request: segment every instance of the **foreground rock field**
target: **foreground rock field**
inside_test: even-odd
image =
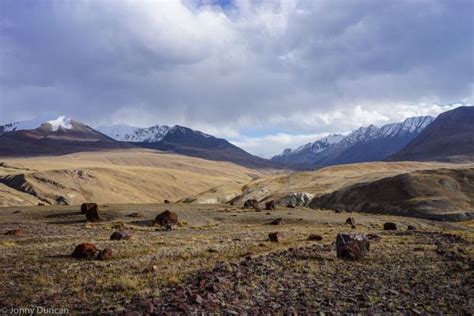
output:
[[[86,221],[78,206],[13,207],[0,209],[0,306],[26,306],[65,307],[76,313],[83,312],[150,314],[165,312],[181,312],[274,313],[322,311],[327,312],[403,312],[416,314],[435,313],[471,313],[474,309],[474,263],[474,222],[445,223],[411,218],[303,209],[278,208],[273,211],[256,211],[217,205],[164,204],[160,205],[101,205],[101,221],[92,223]],[[343,232],[360,233],[370,237],[370,249],[367,257],[356,261],[336,258],[336,235]],[[71,258],[74,248],[80,243],[92,243],[99,249],[112,249],[112,257],[105,260]],[[179,224],[171,232],[153,224],[155,216],[167,209],[177,213]],[[109,240],[114,231],[124,231],[131,237],[120,240]],[[281,232],[281,242],[269,242],[268,235],[273,232]],[[397,230],[383,230],[386,222],[396,223]],[[352,217],[356,225],[345,224],[348,217]],[[279,225],[268,224],[278,218],[282,218]]]

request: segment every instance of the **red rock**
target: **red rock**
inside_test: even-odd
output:
[[[172,225],[176,225],[178,222],[178,218],[177,214],[168,210],[165,211],[161,213],[156,216],[155,221],[158,225],[163,226]]]
[[[97,252],[99,251],[95,245],[90,243],[83,243],[76,246],[71,256],[75,258],[82,259],[80,258],[90,259],[94,258]]]
[[[268,236],[269,240],[272,242],[278,242],[282,241],[283,238],[283,234],[280,232],[273,232],[275,233],[270,233]]]
[[[337,235],[336,242],[336,250],[338,258],[349,259],[360,259],[366,257],[368,253],[370,243],[366,236],[362,234],[352,233],[342,233]]]
[[[98,204],[94,203],[83,203],[81,206],[81,214],[87,214],[90,210],[95,209],[98,213],[99,208]]]
[[[397,230],[397,225],[394,223],[390,222],[386,222],[385,224],[384,222],[384,230]]]
[[[122,231],[114,231],[110,237],[110,240],[129,240],[131,237],[131,235],[126,232]]]
[[[112,249],[110,248],[106,248],[99,252],[97,259],[102,260],[107,260],[112,258]]]

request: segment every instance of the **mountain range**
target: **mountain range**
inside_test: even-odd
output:
[[[398,152],[423,131],[434,119],[432,116],[422,116],[409,118],[399,123],[393,123],[378,127],[371,125],[367,127],[362,127],[352,132],[345,136],[338,134],[331,135],[320,140],[302,146],[294,150],[288,149],[284,150],[281,154],[273,157],[272,161],[282,163],[297,168],[312,169],[332,165],[361,162],[380,161]]]
[[[408,118],[402,122],[389,124],[379,127],[372,125],[360,128],[346,135],[333,134],[294,149],[287,149],[268,160],[253,155],[223,139],[183,126],[156,125],[148,128],[140,128],[124,125],[103,126],[96,129],[65,116],[49,119],[44,117],[29,121],[6,124],[0,127],[0,157],[51,155],[59,155],[83,151],[98,151],[102,150],[144,148],[175,153],[217,161],[227,161],[251,168],[264,168],[315,169],[331,165],[388,160],[444,160],[463,159],[474,156],[474,106],[457,108],[439,115],[436,119],[430,116],[425,116]]]

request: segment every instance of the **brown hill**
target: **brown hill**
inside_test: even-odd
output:
[[[313,208],[323,208],[341,210],[409,216],[438,220],[466,220],[474,217],[474,168],[463,168],[459,169],[442,169],[417,171],[386,178],[376,181],[356,184],[315,199],[309,204]]]
[[[416,161],[455,161],[466,160],[471,161],[474,156],[474,106],[463,106],[441,114],[412,141],[398,153],[388,158],[388,160],[395,161],[407,160]]]

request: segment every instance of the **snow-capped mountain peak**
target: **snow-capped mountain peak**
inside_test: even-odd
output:
[[[124,124],[117,124],[115,125],[98,127],[97,130],[106,135],[114,139],[119,141],[134,142],[157,142],[161,141],[166,134],[170,131],[170,127],[166,125],[156,125],[151,127],[145,128],[140,128],[131,126]]]
[[[62,115],[58,117],[48,117],[44,115],[33,119],[25,121],[10,123],[0,126],[0,134],[14,131],[29,130],[35,129],[47,125],[50,127],[51,131],[55,132],[61,129],[72,129],[72,118]]]

